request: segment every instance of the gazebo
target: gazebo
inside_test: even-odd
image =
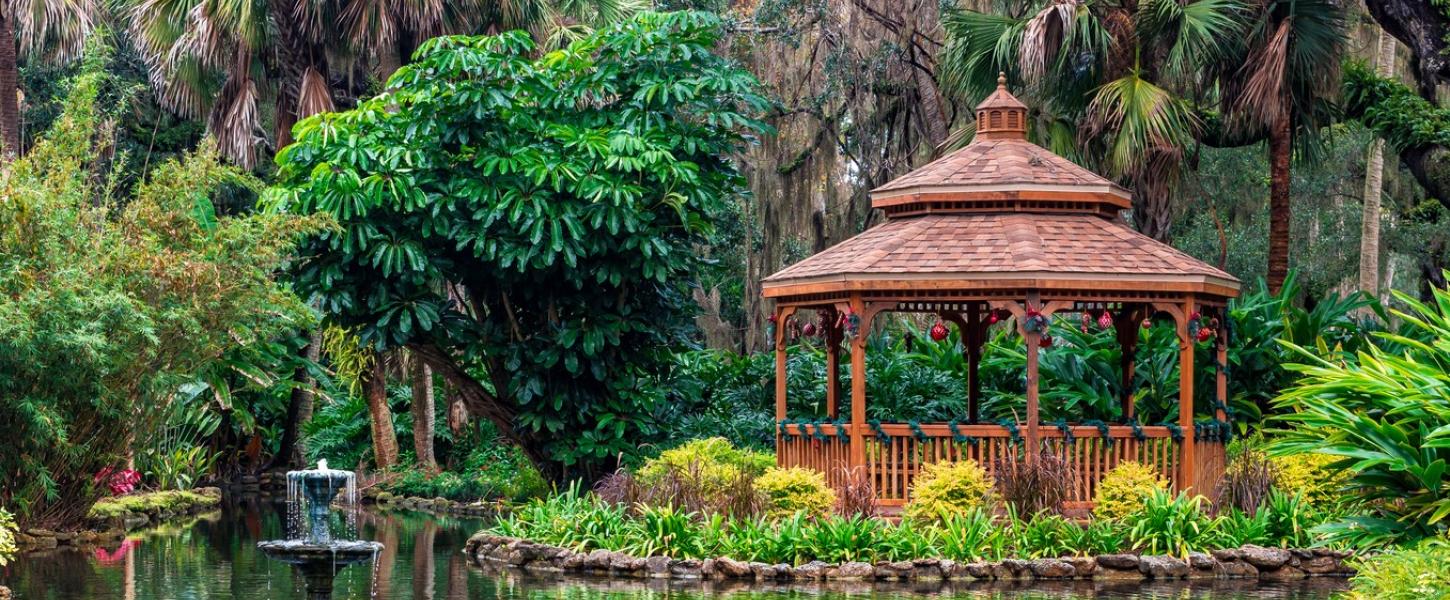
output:
[[[971,458],[989,469],[1051,453],[1066,459],[1073,472],[1068,507],[1090,507],[1097,481],[1117,463],[1132,459],[1153,466],[1179,490],[1192,489],[1211,496],[1223,471],[1226,391],[1227,300],[1239,294],[1239,282],[1229,274],[1137,232],[1123,222],[1120,212],[1131,207],[1129,191],[1026,140],[1027,107],[1007,91],[1002,77],[997,90],[976,108],[977,132],[972,144],[873,190],[872,206],[884,212],[886,222],[765,278],[762,295],[773,300],[778,464],[820,469],[834,486],[842,486],[849,473],[864,471],[884,509],[906,503],[914,475],[923,463]],[[890,311],[931,314],[960,330],[966,365],[967,413],[949,423],[867,423],[866,339],[876,316]],[[1038,357],[1053,315],[1074,313],[1113,329],[1122,349],[1121,423],[1048,424],[1039,423]],[[1140,324],[1146,320],[1172,321],[1179,343],[1180,384],[1177,421],[1154,425],[1137,423],[1133,403],[1133,368]],[[1017,328],[1026,346],[1026,403],[1019,421],[983,424],[978,416],[982,393],[978,370],[989,327],[998,322]],[[826,350],[826,415],[793,419],[787,412],[787,332],[803,320],[819,331]],[[1204,421],[1194,420],[1195,344],[1210,345],[1217,362],[1214,393]],[[851,380],[849,417],[841,417],[840,365],[842,345],[849,345]]]

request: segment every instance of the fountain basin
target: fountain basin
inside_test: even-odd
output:
[[[300,540],[274,540],[257,542],[257,548],[270,558],[283,562],[296,565],[316,563],[334,566],[342,566],[370,560],[383,548],[382,543],[367,541],[340,541],[323,544],[315,544]]]

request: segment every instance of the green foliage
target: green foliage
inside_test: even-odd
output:
[[[647,460],[636,473],[639,483],[647,487],[658,485],[672,474],[685,478],[707,496],[719,495],[734,481],[742,475],[754,478],[762,474],[776,462],[772,455],[751,450],[736,449],[726,439],[717,437],[690,441],[676,448],[664,451],[657,457]]]
[[[159,164],[123,201],[112,201],[113,179],[96,157],[109,153],[112,133],[106,124],[123,119],[97,99],[106,82],[104,52],[93,51],[82,74],[73,79],[62,116],[28,155],[0,169],[0,398],[0,416],[14,438],[0,448],[0,491],[25,523],[62,524],[80,518],[97,495],[92,476],[103,468],[118,465],[131,440],[151,441],[163,424],[178,390],[196,380],[230,350],[266,343],[310,322],[312,315],[288,287],[274,280],[299,235],[319,231],[321,220],[283,215],[217,215],[212,198],[225,186],[253,187],[255,182],[220,164],[209,144],[182,159]]]
[[[0,567],[7,565],[10,560],[18,550],[15,537],[17,532],[17,527],[13,515],[0,506]]]
[[[936,462],[923,465],[911,484],[910,500],[903,509],[903,516],[906,520],[929,522],[943,519],[948,515],[967,512],[971,510],[990,509],[995,501],[992,477],[972,459],[953,462]]]
[[[518,503],[541,496],[548,491],[548,484],[517,448],[501,443],[474,447],[461,463],[449,466],[449,470],[433,473],[415,469],[407,470],[399,477],[384,484],[384,490],[400,496],[413,496],[427,498],[442,498],[463,502],[500,500]]]
[[[1409,308],[1393,312],[1404,324],[1397,333],[1379,333],[1380,343],[1363,348],[1353,360],[1331,361],[1317,358],[1310,352],[1290,343],[1286,346],[1303,352],[1304,362],[1285,367],[1303,376],[1299,383],[1276,399],[1276,405],[1286,413],[1279,420],[1288,426],[1270,448],[1279,455],[1317,453],[1339,458],[1328,468],[1349,473],[1347,493],[1353,494],[1368,511],[1326,527],[1333,538],[1365,546],[1413,541],[1445,532],[1450,511],[1450,492],[1445,475],[1450,458],[1450,290],[1434,290],[1433,303],[1425,304],[1397,292],[1395,298]]]
[[[143,514],[154,514],[161,511],[176,511],[201,507],[217,506],[220,502],[220,496],[197,493],[189,491],[171,491],[147,492],[103,499],[91,506],[87,515],[89,519],[102,521],[122,517],[129,513]]]
[[[1400,149],[1431,145],[1450,147],[1450,109],[1438,107],[1396,79],[1379,77],[1370,66],[1352,61],[1344,66],[1343,92],[1345,114],[1359,118],[1392,146]]]
[[[1200,496],[1174,495],[1166,491],[1159,489],[1151,491],[1134,510],[1121,517],[1122,526],[1126,529],[1126,540],[1132,548],[1145,554],[1173,554],[1181,557],[1194,550],[1213,546],[1218,538],[1218,523],[1204,512],[1204,499]]]
[[[778,518],[787,516],[800,512],[812,517],[821,517],[829,514],[837,502],[835,492],[828,486],[824,474],[816,470],[797,467],[768,469],[754,481],[754,487],[767,499],[769,515]]]
[[[1340,501],[1350,479],[1351,473],[1334,467],[1342,460],[1334,456],[1315,453],[1305,453],[1275,456],[1270,459],[1274,467],[1273,485],[1276,489],[1288,496],[1300,496],[1305,502],[1315,505],[1330,505]]]
[[[1418,547],[1394,550],[1367,558],[1357,565],[1357,572],[1351,581],[1351,589],[1346,597],[1354,600],[1418,600],[1426,598],[1443,598],[1450,589],[1450,547],[1443,539],[1422,544]]]
[[[278,154],[280,185],[268,192],[270,205],[295,214],[327,213],[342,226],[308,240],[296,269],[298,290],[315,295],[332,320],[378,348],[411,344],[435,361],[455,361],[502,417],[502,432],[550,463],[539,467],[554,478],[572,464],[591,469],[656,434],[650,415],[662,394],[652,379],[687,321],[688,283],[704,261],[694,248],[711,241],[713,222],[744,182],[727,156],[742,149],[761,124],[752,118],[767,105],[752,76],[712,53],[721,36],[720,20],[700,13],[646,13],[541,56],[523,31],[488,37],[439,37],[428,41],[390,80],[388,92],[345,112],[320,114],[297,125],[297,142]]]
[[[157,452],[147,461],[149,465],[144,472],[158,489],[167,490],[188,490],[195,486],[201,478],[211,473],[217,461],[217,453],[204,446],[195,446],[188,449],[176,448],[168,452]]]
[[[1124,517],[1139,509],[1147,498],[1157,493],[1168,491],[1169,485],[1154,468],[1134,461],[1125,461],[1120,463],[1106,473],[1098,484],[1094,499],[1093,516],[1102,519],[1108,519]]]

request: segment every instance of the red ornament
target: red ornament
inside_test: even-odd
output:
[[[812,322],[807,322],[803,327],[801,332],[803,336],[808,337],[813,337],[817,334],[817,329],[816,325]]]
[[[1081,328],[1084,333],[1092,326],[1093,320],[1090,313],[1085,312],[1081,314],[1082,319],[1082,323]]]
[[[1106,329],[1112,326],[1113,322],[1112,316],[1109,311],[1104,310],[1099,317],[1098,324],[1100,328]]]
[[[1214,330],[1210,328],[1203,328],[1199,329],[1196,337],[1199,342],[1203,342],[1207,341],[1215,336]]]
[[[1039,340],[1039,346],[1042,348],[1049,348],[1053,345],[1054,341],[1051,335],[1043,335]]]
[[[932,340],[939,342],[947,338],[948,334],[948,331],[943,322],[938,321],[929,329],[929,334]]]
[[[1189,320],[1201,320],[1201,313],[1197,311],[1193,311],[1189,316]]]
[[[988,324],[996,324],[999,320],[999,315],[998,311],[994,310],[989,312]]]

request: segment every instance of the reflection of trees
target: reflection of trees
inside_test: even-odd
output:
[[[449,558],[447,587],[446,588],[446,600],[468,600],[468,586],[469,566],[464,555],[458,552],[453,552]]]
[[[429,519],[413,535],[413,600],[433,600],[435,596],[435,581],[434,543],[438,528],[437,523]]]

